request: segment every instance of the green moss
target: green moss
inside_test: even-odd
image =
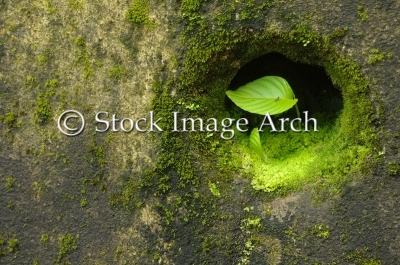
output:
[[[0,233],[0,257],[3,255],[12,254],[10,253],[15,253],[18,250],[19,246],[19,239],[16,238],[16,234],[9,234],[7,235],[8,239],[8,252],[1,248],[1,245],[5,245],[7,243],[5,240],[1,241],[2,237]],[[15,258],[15,254],[14,254],[14,258]]]
[[[47,243],[49,240],[49,235],[47,234],[42,234],[40,240],[40,244],[42,244],[42,245]]]
[[[84,7],[83,1],[77,0],[69,0],[69,3],[68,1],[70,8],[75,9],[83,9]]]
[[[202,0],[182,0],[181,3],[181,8],[182,12],[194,12],[198,11],[201,5]]]
[[[52,14],[56,11],[56,9],[51,1],[52,0],[45,0],[44,3],[45,9],[47,13]]]
[[[51,62],[51,60],[54,56],[54,52],[53,51],[49,49],[45,49],[37,58],[38,58],[38,64],[41,66],[43,66]]]
[[[114,65],[108,72],[108,77],[114,80],[126,80],[125,75],[126,77],[127,72],[125,68],[119,65]]]
[[[157,261],[161,259],[161,255],[159,253],[155,253],[153,256],[153,260],[156,261]]]
[[[399,171],[400,173],[400,163],[396,162],[388,162],[387,165],[387,171],[389,175],[393,175],[394,176],[398,174]]]
[[[221,197],[220,191],[219,190],[216,184],[211,182],[209,182],[209,186],[208,184],[210,190],[213,195],[217,197]]]
[[[81,208],[83,208],[88,204],[88,200],[87,197],[83,197],[81,200],[80,204]]]
[[[133,0],[131,6],[127,11],[125,15],[125,16],[128,20],[132,22],[146,24],[150,22],[149,14],[150,10],[150,1],[148,0]]]
[[[44,91],[39,93],[36,104],[34,115],[34,122],[41,125],[45,124],[52,117],[52,113],[50,101],[50,97],[55,93],[53,89],[48,89],[50,90]]]
[[[94,73],[92,68],[92,64],[90,61],[89,55],[87,51],[82,49],[79,50],[75,52],[77,53],[77,58],[75,62],[76,65],[81,65],[83,68],[83,78],[86,79],[95,74]],[[80,47],[82,48],[81,45]]]
[[[230,12],[226,12],[226,10],[222,10],[224,11],[221,11],[217,14],[216,19],[219,26],[223,26],[227,24],[232,18],[232,14]]]
[[[369,259],[367,260],[362,262],[361,265],[380,265],[382,264],[380,260],[374,259]]]
[[[32,89],[38,86],[38,83],[35,77],[31,75],[28,75],[25,80],[24,83],[24,84],[27,88]]]
[[[89,162],[95,165],[99,165],[100,167],[104,168],[107,162],[106,158],[105,145],[103,144],[99,144],[97,140],[94,138],[92,138],[91,142],[89,142],[86,146],[88,152],[93,154],[93,157],[89,158]]]
[[[268,193],[271,197],[301,189],[308,185],[335,195],[341,191],[342,184],[358,174],[368,173],[377,152],[377,137],[370,123],[376,118],[374,108],[368,97],[369,81],[362,76],[358,65],[340,54],[332,42],[344,36],[347,29],[337,30],[325,36],[310,31],[306,25],[296,25],[286,30],[274,30],[269,28],[268,22],[259,30],[244,27],[232,30],[228,28],[237,12],[242,20],[251,21],[256,14],[262,16],[268,5],[252,13],[248,8],[255,9],[259,6],[252,1],[246,1],[221,4],[212,17],[207,17],[200,13],[202,1],[181,1],[181,11],[185,30],[181,37],[186,47],[183,64],[165,67],[169,72],[160,73],[152,87],[155,94],[150,107],[158,118],[162,118],[160,125],[165,131],[161,134],[155,134],[153,138],[160,139],[161,151],[153,169],[134,179],[123,179],[121,190],[113,192],[109,204],[131,210],[139,205],[142,192],[156,196],[160,204],[158,205],[171,236],[175,235],[175,224],[189,223],[200,243],[199,250],[206,253],[217,247],[248,253],[255,247],[257,241],[253,237],[245,238],[240,246],[232,246],[220,239],[203,233],[197,227],[214,226],[219,212],[214,209],[219,195],[231,188],[233,177],[238,174],[250,178],[254,188]],[[183,117],[204,118],[213,117],[219,120],[236,114],[229,114],[224,105],[225,92],[237,70],[247,62],[268,52],[278,52],[293,60],[309,64],[317,64],[325,68],[336,86],[340,87],[344,100],[344,107],[341,114],[330,116],[321,114],[322,121],[319,133],[301,133],[271,134],[267,132],[262,135],[263,145],[271,158],[268,165],[263,165],[248,147],[248,135],[236,132],[235,139],[228,141],[221,140],[218,133],[211,134],[199,133],[172,133],[171,113],[178,110]],[[261,229],[261,218],[247,213],[246,219],[242,222],[243,234]],[[315,236],[329,239],[330,233],[328,226],[316,226]],[[179,66],[179,76],[171,72]],[[134,15],[132,21],[137,22]]]
[[[66,234],[65,234],[60,237],[58,242],[59,250],[57,258],[55,262],[57,264],[62,264],[63,261],[65,261],[65,258],[67,254],[78,248],[78,245],[74,236],[68,233]]]
[[[117,255],[121,255],[123,252],[122,246],[118,245],[115,251],[116,256]]]
[[[232,61],[246,62],[268,51],[268,46],[272,50],[280,52],[292,58],[301,58],[304,63],[322,62],[336,83],[343,87],[344,95],[362,99],[360,103],[349,100],[345,112],[336,121],[328,117],[319,134],[265,134],[263,139],[267,145],[273,161],[264,168],[248,147],[248,136],[237,132],[234,141],[220,141],[218,134],[207,137],[203,133],[176,134],[168,133],[172,125],[165,124],[166,131],[161,140],[162,150],[155,170],[156,176],[170,172],[178,172],[178,187],[199,187],[199,177],[205,179],[202,183],[217,183],[216,178],[224,184],[230,181],[230,177],[238,172],[253,179],[253,186],[259,189],[281,193],[302,188],[306,184],[318,181],[318,185],[333,193],[338,193],[345,178],[363,167],[365,159],[372,151],[374,136],[368,118],[356,126],[350,124],[350,119],[363,119],[363,114],[373,111],[367,104],[366,95],[368,83],[360,74],[357,65],[336,53],[330,47],[329,38],[325,39],[321,36],[308,31],[305,26],[300,26],[291,31],[263,31],[255,32],[243,30],[240,34],[234,31],[230,32],[226,31],[208,32],[206,27],[199,33],[184,37],[189,47],[182,75],[179,80],[169,80],[155,83],[153,89],[157,93],[152,106],[158,116],[170,120],[171,111],[178,111],[190,117],[214,117],[220,120],[230,114],[224,109],[224,97],[231,78],[238,68]],[[162,206],[167,224],[172,224],[176,218],[176,211],[167,206]],[[258,172],[265,187],[272,183],[271,189],[256,187],[254,181]],[[202,176],[191,159],[199,162],[202,169],[212,173]],[[202,250],[206,252],[210,249],[209,240],[203,239]],[[349,114],[352,104],[360,104],[361,109]],[[265,174],[271,167],[271,163],[278,174]],[[178,94],[171,98],[166,91],[175,90]],[[320,236],[325,237],[330,234],[323,230]],[[210,223],[205,214],[203,225]],[[208,185],[212,193],[216,193],[213,185]],[[346,129],[343,123],[349,123],[351,127]],[[365,134],[359,138],[358,129]],[[339,152],[339,158],[333,157]],[[301,49],[308,49],[306,54]],[[190,27],[187,32],[193,33]],[[339,141],[341,145],[334,145]],[[253,245],[249,245],[248,252]]]
[[[0,115],[0,122],[4,122],[6,124],[11,128],[15,128],[20,127],[21,123],[19,121],[18,123],[16,117],[17,115],[12,111],[7,111],[5,115],[6,116]]]
[[[330,231],[328,226],[326,225],[314,225],[311,232],[317,237],[324,239],[328,239],[330,235]]]
[[[314,132],[300,134],[291,131],[285,134],[265,132],[261,134],[261,139],[262,145],[266,147],[265,152],[269,159],[266,164],[255,155],[248,146],[248,137],[241,138],[239,143],[240,149],[237,159],[242,158],[242,164],[244,168],[253,167],[250,171],[243,171],[244,174],[254,174],[252,184],[255,189],[271,192],[280,189],[284,187],[288,188],[299,189],[307,181],[307,177],[317,174],[323,174],[323,172],[314,171],[320,168],[325,168],[328,172],[334,168],[340,166],[336,163],[343,163],[349,158],[344,156],[342,161],[338,159],[335,164],[330,158],[331,152],[335,152],[343,147],[338,147],[337,140],[342,138],[340,136],[336,136],[339,128],[331,124],[325,124],[324,126],[320,125],[318,134]],[[317,161],[323,161],[324,165]]]
[[[84,38],[80,36],[78,37],[74,40],[74,42],[77,46],[81,46],[81,47],[85,46],[86,42]]]
[[[13,189],[12,190],[15,180],[15,179],[11,177],[8,177],[6,180],[5,188],[7,192],[11,192]]]
[[[14,238],[12,239],[10,239],[8,245],[9,245],[8,250],[9,253],[13,253],[14,252],[18,249],[19,241],[18,239]]]
[[[45,55],[39,55],[38,57],[38,61],[40,65],[43,65],[49,61],[49,58]]]
[[[170,184],[170,180],[171,180],[169,176],[165,175],[165,176],[159,178],[158,183],[157,181],[158,189],[158,190],[156,194],[166,194],[171,188]]]
[[[58,86],[58,80],[56,79],[52,79],[50,80],[46,80],[45,82],[45,86],[49,88],[54,88]]]
[[[265,151],[271,159],[266,166],[248,149],[248,137],[236,133],[236,138],[229,143],[224,142],[220,148],[226,151],[219,157],[219,169],[225,171],[229,167],[234,168],[238,167],[244,175],[252,176],[252,186],[258,190],[282,193],[303,188],[304,184],[314,182],[320,188],[327,189],[332,193],[340,193],[340,187],[345,179],[369,168],[370,164],[365,163],[368,156],[376,154],[377,137],[371,125],[374,110],[367,96],[369,83],[361,74],[357,65],[346,58],[338,54],[330,43],[331,37],[341,37],[345,32],[337,32],[325,38],[308,30],[305,25],[297,25],[292,31],[283,31],[261,30],[256,32],[244,30],[240,32],[222,30],[209,32],[207,27],[194,34],[189,21],[185,40],[189,47],[179,90],[186,97],[200,97],[196,94],[199,89],[209,92],[206,104],[198,104],[209,111],[198,111],[199,116],[225,118],[227,114],[223,107],[224,93],[230,81],[229,77],[238,69],[232,66],[232,60],[246,61],[268,52],[268,48],[275,52],[279,52],[296,61],[323,65],[334,82],[341,88],[344,99],[344,108],[342,114],[335,119],[320,118],[326,120],[319,133],[301,134],[290,133],[282,134],[273,134],[266,133],[262,136],[263,146],[269,146]],[[226,154],[232,149],[237,151],[228,159]],[[203,142],[197,141],[196,145],[200,150]],[[214,82],[207,77],[212,72]],[[230,57],[224,52],[228,51],[235,57]],[[302,49],[308,49],[305,54]],[[201,25],[202,21],[195,22]]]
[[[7,204],[7,208],[11,210],[15,209],[14,208],[14,205],[12,201],[9,201]]]
[[[165,215],[165,222],[167,226],[169,226],[174,222],[175,218],[176,211],[172,210],[171,210],[167,207],[163,205],[159,205],[160,208],[164,211]]]
[[[358,5],[357,10],[358,17],[362,20],[360,21],[366,21],[368,18],[367,9],[365,9],[362,5]]]
[[[330,35],[331,38],[339,38],[344,36],[348,30],[348,27],[344,27],[343,29],[337,29],[333,30],[333,31]]]
[[[355,264],[360,265],[380,265],[381,263],[381,261],[380,260],[373,257],[368,253],[368,248],[364,248],[366,249],[358,249],[351,252],[346,258],[347,260],[355,262]]]
[[[9,25],[8,28],[9,31],[11,32],[15,31],[16,28],[15,25]]]
[[[385,58],[385,53],[383,52],[381,52],[377,49],[371,49],[370,51],[370,55],[368,59],[368,63],[370,64],[374,64],[381,61]]]

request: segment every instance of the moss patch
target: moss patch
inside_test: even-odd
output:
[[[64,265],[66,261],[65,259],[66,255],[70,253],[73,250],[77,249],[78,247],[75,237],[69,233],[62,235],[59,239],[58,246],[59,244],[59,250],[56,262],[56,264],[61,264],[61,262],[65,262],[63,263]],[[77,234],[77,238],[79,237]]]
[[[37,100],[37,102],[34,115],[34,121],[39,124],[43,124],[47,122],[52,116],[52,111],[51,109],[50,98],[53,94],[54,96],[54,90],[50,89],[46,91],[44,91],[39,93]]]
[[[132,6],[128,9],[125,15],[126,18],[130,21],[137,23],[142,23],[144,24],[149,22],[150,21],[149,17],[150,5],[150,1],[148,0],[133,0],[132,2]]]
[[[181,12],[184,19],[184,32],[181,36],[187,47],[178,75],[162,73],[152,87],[155,94],[151,107],[157,117],[162,118],[160,125],[164,130],[160,136],[162,149],[156,167],[140,179],[138,187],[146,187],[160,199],[159,210],[163,215],[170,237],[193,237],[200,244],[192,247],[207,255],[201,255],[200,260],[208,260],[217,250],[222,260],[240,252],[242,262],[247,261],[258,243],[255,236],[245,233],[238,244],[231,245],[228,237],[235,237],[239,234],[227,232],[232,224],[219,226],[230,215],[217,210],[217,200],[232,200],[232,184],[237,174],[248,177],[254,190],[240,190],[249,194],[259,189],[272,197],[303,189],[313,182],[319,195],[340,193],[343,183],[353,178],[355,174],[367,172],[374,164],[374,159],[377,154],[377,137],[371,125],[376,116],[368,94],[369,82],[361,75],[358,65],[338,53],[333,40],[344,36],[346,29],[339,34],[337,30],[323,36],[312,31],[305,25],[293,23],[288,29],[273,29],[267,25],[258,29],[249,28],[229,29],[229,19],[235,16],[235,8],[246,10],[254,6],[250,1],[216,12],[213,18],[200,16],[201,2],[182,2]],[[343,110],[337,115],[320,114],[317,118],[321,121],[318,133],[296,133],[274,134],[267,132],[261,135],[262,143],[270,159],[266,165],[248,148],[248,135],[236,131],[234,140],[223,140],[220,136],[221,130],[217,133],[190,132],[186,133],[173,133],[172,112],[177,110],[180,118],[215,118],[219,121],[225,118],[240,118],[242,113],[231,114],[225,107],[225,92],[239,68],[255,58],[271,52],[279,53],[294,61],[322,66],[331,78],[334,85],[340,89],[343,97]],[[315,234],[323,239],[330,237],[330,231],[324,225]],[[191,226],[183,235],[179,229],[183,223]],[[272,6],[264,5],[255,12],[259,15]],[[126,185],[126,194],[133,194],[130,185]],[[243,21],[252,20],[243,14],[238,17]],[[122,201],[120,195],[112,200],[118,204]],[[204,234],[204,226],[209,228]]]
[[[206,22],[200,19],[196,22],[200,26],[198,35],[185,35],[192,49],[188,52],[181,81],[183,85],[178,86],[179,97],[196,99],[191,102],[200,106],[199,110],[185,111],[188,115],[205,118],[214,117],[220,120],[229,116],[223,106],[223,99],[232,75],[244,63],[269,51],[278,52],[294,60],[323,66],[336,86],[342,90],[344,109],[337,120],[321,116],[319,120],[324,120],[318,133],[302,133],[268,134],[262,135],[262,143],[271,158],[267,164],[263,164],[248,148],[248,136],[237,133],[236,140],[218,142],[225,152],[219,158],[220,170],[225,171],[227,167],[235,168],[252,179],[252,184],[255,189],[269,192],[276,191],[280,194],[300,189],[307,183],[317,183],[319,188],[323,188],[335,194],[339,192],[342,184],[357,172],[363,172],[371,166],[377,152],[376,145],[376,135],[371,125],[375,117],[373,108],[368,97],[369,82],[362,76],[357,65],[336,52],[331,43],[331,37],[337,37],[337,34],[324,36],[309,31],[306,26],[300,25],[289,31],[257,30],[228,31],[224,30],[210,32]],[[205,141],[205,135],[194,134],[187,137],[198,140],[190,144],[197,146],[199,150],[217,140],[217,135]],[[189,22],[188,32],[194,31]]]

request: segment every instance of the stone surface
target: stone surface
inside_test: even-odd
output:
[[[138,1],[98,1],[80,0],[60,1],[0,0],[0,154],[0,264],[310,264],[395,264],[399,262],[399,187],[400,123],[399,54],[398,40],[400,36],[399,1],[366,1],[361,5],[352,1],[207,1],[193,0],[144,2],[150,6],[147,23],[130,22],[124,14]],[[170,144],[160,133],[122,132],[95,133],[95,113],[104,110],[121,118],[149,118],[149,112],[161,113],[163,106],[153,106],[154,97],[166,96],[165,104],[187,91],[173,80],[191,72],[187,67],[219,66],[213,60],[227,60],[231,66],[225,73],[231,80],[237,70],[256,57],[236,54],[238,49],[216,47],[213,56],[198,59],[195,64],[186,64],[194,49],[187,28],[190,19],[200,21],[193,32],[200,32],[203,27],[214,33],[222,27],[238,35],[225,37],[239,40],[247,34],[270,31],[289,31],[304,23],[309,30],[324,37],[336,30],[346,32],[332,41],[337,53],[357,63],[366,79],[370,81],[368,96],[377,116],[373,124],[382,147],[373,153],[381,158],[372,171],[361,172],[362,177],[343,183],[342,189],[319,202],[311,184],[283,198],[251,189],[251,176],[233,174],[219,164],[218,150],[227,143],[204,144],[213,154],[200,153],[194,146],[192,138],[183,136]],[[86,127],[80,136],[68,137],[58,132],[57,123],[59,115],[67,109],[79,110],[86,118]],[[193,87],[184,104],[174,104],[190,113],[190,102],[206,93],[213,94],[203,87],[217,70],[210,68],[198,80],[199,87]],[[169,90],[160,93],[155,85],[160,79]],[[176,146],[174,159],[166,155],[169,144]],[[265,48],[268,52],[280,49],[278,40]],[[204,159],[215,162],[212,169],[202,165]],[[211,191],[211,181],[223,196]],[[186,175],[191,176],[187,184],[181,182]],[[374,56],[383,53],[383,58],[373,60]],[[302,61],[307,60],[306,44]]]

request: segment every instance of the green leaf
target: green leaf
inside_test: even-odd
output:
[[[250,148],[254,150],[260,157],[263,161],[267,161],[267,157],[263,150],[261,146],[260,138],[258,130],[258,128],[254,128],[251,133],[250,136]]]
[[[297,102],[297,101],[291,88],[286,80],[277,76],[265,76],[238,88],[237,90],[233,91],[230,90],[226,91],[227,96],[238,106],[244,110],[254,113],[264,115],[268,114],[272,115],[281,113],[293,107]]]

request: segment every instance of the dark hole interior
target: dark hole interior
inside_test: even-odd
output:
[[[325,118],[336,118],[339,112],[343,107],[342,97],[339,89],[336,89],[323,67],[295,62],[278,53],[269,53],[253,60],[243,66],[238,72],[232,80],[229,86],[229,90],[235,90],[248,83],[264,76],[271,76],[271,75],[283,77],[289,84],[293,90],[295,95],[298,100],[298,105],[301,115],[304,111],[308,111],[309,115],[323,114]],[[251,127],[258,126],[262,121],[263,117],[257,114],[253,114],[243,111],[239,108],[226,96],[225,101],[226,109],[231,112],[241,112],[241,116],[248,119]],[[285,113],[281,114],[276,117],[282,117],[293,118],[297,116],[294,107]]]

